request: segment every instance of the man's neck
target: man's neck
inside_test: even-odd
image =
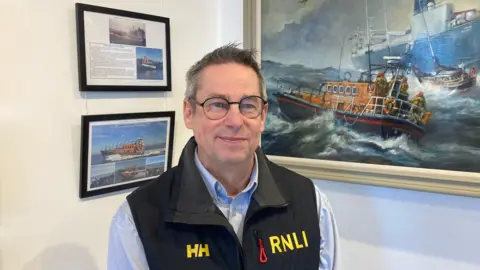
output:
[[[203,159],[199,152],[199,159],[202,164],[210,173],[217,180],[222,184],[226,191],[229,196],[234,197],[247,187],[249,183],[255,160],[253,156],[250,160],[242,163],[221,164],[213,162],[207,162],[207,159],[203,157]]]

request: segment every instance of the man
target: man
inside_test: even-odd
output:
[[[187,143],[181,154],[178,165],[164,173],[158,178],[132,192],[112,220],[109,243],[108,266],[109,270],[182,269],[338,269],[338,234],[333,214],[327,199],[314,185],[311,180],[270,162],[259,147],[268,107],[264,81],[252,52],[227,45],[212,51],[190,68],[187,74],[187,89],[183,106],[184,120],[186,127],[192,130],[194,135]]]

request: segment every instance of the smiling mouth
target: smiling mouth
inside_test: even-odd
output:
[[[219,137],[221,140],[229,142],[241,142],[246,141],[246,138],[240,137]]]

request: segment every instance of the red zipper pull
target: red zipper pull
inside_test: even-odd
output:
[[[260,250],[259,261],[262,263],[266,263],[268,259],[266,255],[262,240],[263,239],[257,239],[259,240]]]
[[[254,230],[255,237],[257,238],[258,242],[257,246],[258,246],[260,250],[259,259],[260,263],[267,263],[268,259],[264,248],[262,239],[258,232],[259,231]]]

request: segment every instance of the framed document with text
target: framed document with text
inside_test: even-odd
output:
[[[168,18],[122,10],[76,3],[77,45],[80,91],[171,91],[170,25]]]

